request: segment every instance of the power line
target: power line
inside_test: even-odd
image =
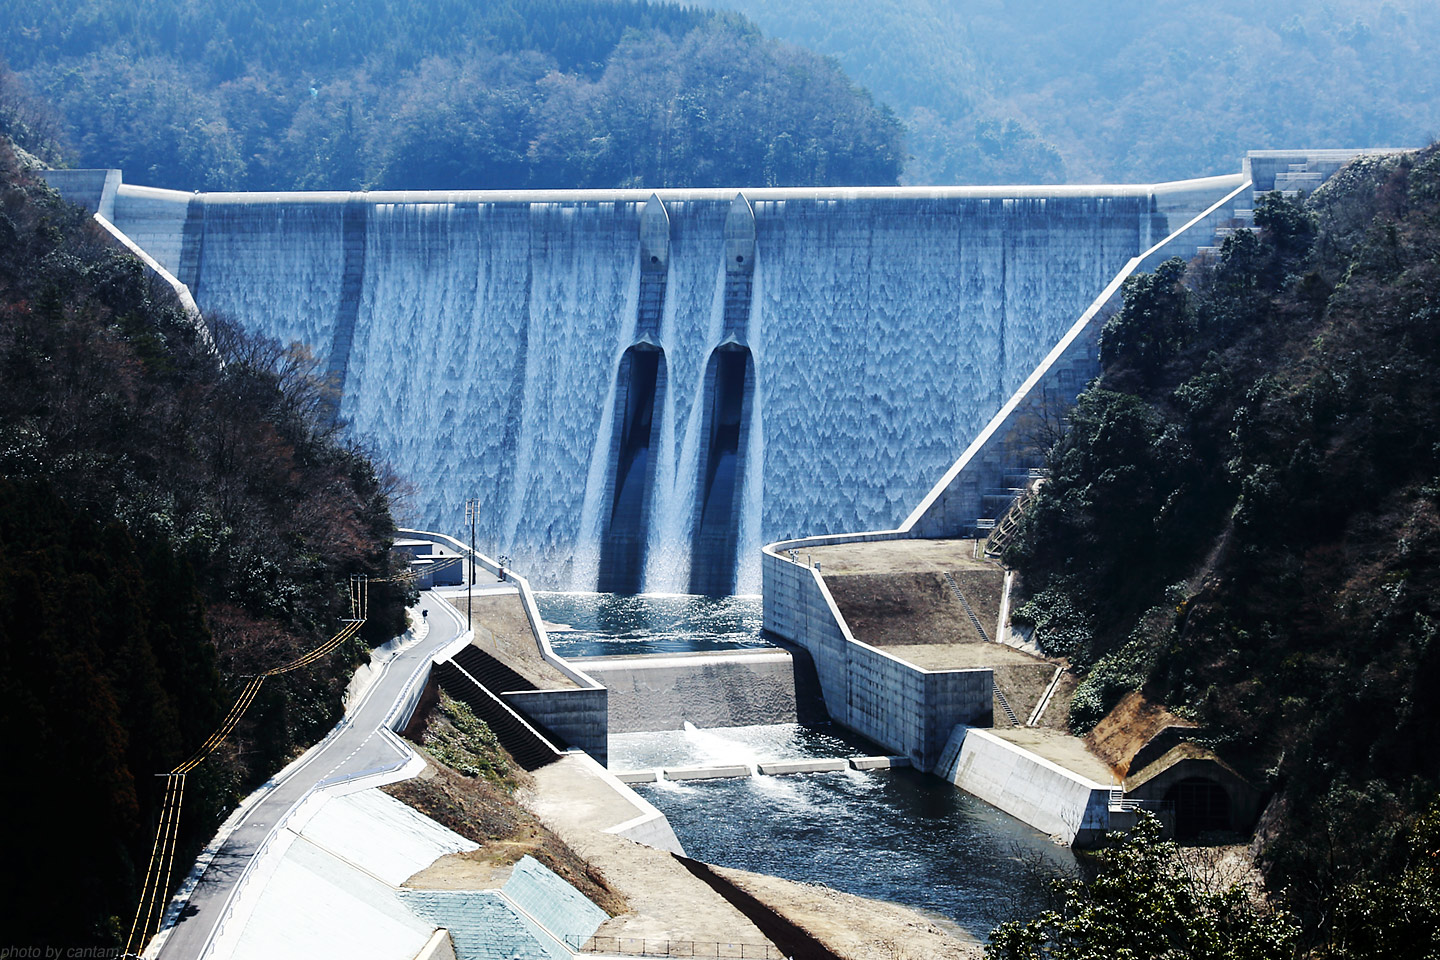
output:
[[[162,923],[172,869],[178,843],[178,827],[183,800],[185,778],[222,744],[235,729],[257,696],[265,678],[289,672],[317,662],[359,633],[368,615],[368,578],[362,574],[350,577],[350,616],[336,635],[304,655],[249,679],[216,730],[187,759],[165,774],[166,788],[156,834],[139,904],[125,948],[124,957],[137,956]]]

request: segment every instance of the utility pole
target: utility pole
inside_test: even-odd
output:
[[[470,555],[468,564],[469,570],[467,578],[467,620],[473,629],[473,586],[476,574],[475,559],[476,523],[478,514],[479,502],[478,498],[473,497],[466,500],[466,520],[470,526]]]

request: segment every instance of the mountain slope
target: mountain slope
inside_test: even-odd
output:
[[[1440,8],[1423,0],[1393,0],[1382,5],[1352,0],[1300,7],[1268,7],[1232,0],[1197,5],[1171,0],[1107,0],[1103,3],[1041,4],[1012,1],[795,0],[782,6],[754,0],[709,0],[709,6],[743,12],[769,34],[837,58],[846,71],[906,121],[911,158],[904,169],[905,182],[1143,182],[1235,172],[1238,158],[1248,149],[1303,147],[1419,146],[1440,131]]]
[[[84,211],[60,201],[0,140],[0,739],[13,781],[3,800],[7,829],[0,839],[8,948],[116,948],[125,942],[149,858],[165,780],[158,778],[206,741],[250,677],[324,644],[350,613],[349,576],[389,577],[393,480],[328,425],[322,394],[305,357],[219,327],[224,365],[203,346],[172,293],[106,237]],[[404,630],[406,588],[376,581],[365,632],[307,669],[269,679],[237,729],[187,780],[176,862],[189,862],[235,801],[334,725],[347,678],[370,644]]]
[[[1066,436],[1049,452],[1050,479],[1027,511],[1009,559],[1021,569],[1030,599],[1020,610],[1050,652],[1065,654],[1088,672],[1072,704],[1071,725],[1086,730],[1128,690],[1136,689],[1201,723],[1220,752],[1259,785],[1277,793],[1275,835],[1266,852],[1270,884],[1313,926],[1322,923],[1346,882],[1391,871],[1404,853],[1395,837],[1440,791],[1440,761],[1430,747],[1440,736],[1440,646],[1434,643],[1440,612],[1440,391],[1434,374],[1440,343],[1440,148],[1415,155],[1355,162],[1302,206],[1272,195],[1256,211],[1261,237],[1242,232],[1227,240],[1217,264],[1189,266],[1174,260],[1126,285],[1124,308],[1103,328],[1101,378],[1081,396]]]
[[[603,0],[511,0],[493,5],[446,1],[419,5],[380,0],[287,3],[160,0],[138,6],[113,0],[15,0],[0,7],[0,55],[56,108],[70,136],[71,160],[78,166],[121,166],[130,182],[186,189],[376,189],[894,184],[903,160],[899,124],[827,60],[765,38],[744,20],[662,3]]]

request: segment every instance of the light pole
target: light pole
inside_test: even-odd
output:
[[[470,545],[469,572],[467,576],[467,621],[473,629],[473,586],[476,572],[475,567],[475,554],[476,526],[479,504],[479,499],[473,497],[466,500],[466,520],[470,526]]]

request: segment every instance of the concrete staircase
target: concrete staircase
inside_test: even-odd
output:
[[[1011,726],[1020,726],[1020,721],[1017,714],[1013,710],[1004,694],[998,686],[994,686],[993,689],[994,696],[1006,717],[1009,721]]]
[[[978,617],[960,588],[953,575],[948,571],[943,573],[943,577],[949,585],[961,604],[968,618],[983,640],[990,643],[991,639]]]
[[[464,648],[453,656],[453,661],[484,687],[497,694],[511,692],[536,690],[535,685],[503,662],[472,645]]]
[[[433,674],[441,688],[452,697],[467,704],[478,717],[487,723],[505,748],[522,768],[530,772],[555,761],[560,755],[560,749],[517,714],[513,710],[454,661],[450,660],[435,665]]]
[[[1027,474],[1026,482],[999,520],[992,528],[986,541],[984,552],[987,557],[998,558],[1014,536],[1021,516],[1026,504],[1037,488],[1037,482],[1043,475],[1043,469],[1033,467]]]
[[[1217,256],[1226,238],[1242,230],[1258,231],[1254,224],[1254,201],[1269,192],[1277,191],[1288,197],[1308,196],[1321,186],[1358,152],[1345,150],[1315,150],[1286,155],[1284,151],[1250,151],[1245,162],[1255,187],[1249,199],[1237,202],[1233,220],[1228,224],[1217,227],[1212,245],[1198,247],[1197,254]],[[1359,153],[1388,153],[1388,150],[1359,151]]]

